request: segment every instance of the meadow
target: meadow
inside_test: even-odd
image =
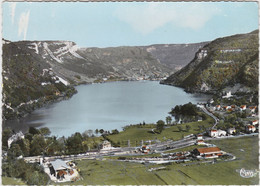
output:
[[[132,146],[140,146],[140,143],[143,139],[143,141],[154,140],[166,141],[168,139],[175,140],[179,140],[186,136],[190,134],[196,134],[201,132],[199,126],[204,126],[205,128],[212,127],[214,121],[211,117],[207,116],[206,115],[206,119],[202,121],[196,122],[191,122],[182,124],[178,124],[173,126],[166,126],[164,130],[159,134],[152,131],[152,129],[156,129],[156,125],[149,124],[143,125],[137,125],[131,126],[127,128],[123,131],[118,134],[110,135],[106,137],[114,144],[117,144],[123,147],[128,145],[128,140],[130,140],[131,147]],[[188,126],[191,128],[188,130],[186,130],[186,126]],[[180,131],[178,127],[182,127],[182,131]]]
[[[244,138],[216,140],[209,142],[215,144],[225,151],[231,153],[238,158],[235,160],[226,162],[224,161],[217,161],[215,164],[198,162],[176,164],[176,163],[164,165],[142,164],[118,161],[112,159],[94,160],[85,160],[77,161],[80,172],[83,179],[79,181],[71,183],[66,183],[64,184],[81,185],[96,185],[94,184],[103,185],[119,184],[126,185],[175,185],[186,184],[197,185],[195,184],[204,185],[247,185],[255,185],[259,183],[259,177],[245,178],[241,177],[238,171],[242,168],[253,170],[258,168],[258,137],[242,137]],[[147,170],[153,167],[165,167],[166,169],[151,172]],[[180,151],[185,149],[179,149]]]

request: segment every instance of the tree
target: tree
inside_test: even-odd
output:
[[[105,130],[101,129],[98,131],[102,134],[105,132],[103,131]]]
[[[22,155],[23,154],[21,149],[19,145],[15,143],[13,143],[7,153],[8,157],[8,158],[13,159]]]
[[[14,143],[18,144],[22,152],[23,156],[29,156],[30,152],[30,143],[28,139],[20,139]]]
[[[118,134],[120,132],[116,129],[114,129],[113,131],[112,129],[112,134]]]
[[[88,136],[92,136],[93,134],[93,130],[90,129],[88,130],[87,131]]]
[[[98,136],[99,131],[97,128],[95,131],[96,136],[97,134]]]
[[[5,128],[2,133],[2,146],[3,150],[7,150],[8,148],[8,140],[12,135],[13,133],[11,129],[9,128]]]
[[[48,183],[49,179],[48,175],[43,173],[41,173],[38,171],[34,171],[28,178],[27,184],[32,185],[46,185]]]
[[[70,154],[78,154],[84,152],[83,147],[83,143],[82,145],[83,139],[83,138],[81,134],[77,132],[75,134],[70,137],[69,136],[66,142],[67,153]]]
[[[162,120],[158,120],[157,123],[156,128],[159,133],[161,133],[164,128],[165,122]]]
[[[51,133],[50,129],[47,127],[42,127],[44,128],[40,128],[39,131],[43,136],[49,136]]]
[[[33,127],[30,127],[29,129],[29,133],[33,135],[39,134],[41,132],[39,130]]]
[[[166,121],[167,125],[171,124],[172,120],[171,116],[167,116],[166,119]]]
[[[186,132],[190,132],[188,131],[192,128],[188,125],[186,125]]]
[[[59,141],[55,138],[57,137],[50,137],[52,138],[48,138],[46,142],[46,147],[44,151],[45,154],[46,152],[46,154],[51,156],[56,155],[61,155],[63,150],[64,150],[64,143],[61,142],[63,141]]]
[[[181,133],[183,130],[181,126],[177,126],[178,129]]]
[[[42,135],[38,134],[34,135],[32,140],[31,142],[30,151],[30,155],[36,156],[34,155],[40,155],[44,152],[46,147],[46,143],[44,137]]]

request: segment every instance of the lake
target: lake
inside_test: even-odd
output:
[[[160,119],[165,120],[166,116],[168,116],[168,112],[176,105],[184,104],[190,102],[195,103],[207,101],[211,96],[202,94],[192,94],[186,93],[183,89],[172,86],[160,85],[158,81],[131,81],[129,82],[112,82],[100,84],[82,85],[75,87],[79,91],[71,99],[52,104],[37,110],[21,120],[17,125],[23,126],[29,124],[30,126],[41,127],[47,127],[51,129],[51,134],[59,137],[63,136],[67,137],[76,132],[83,132],[90,129],[94,130],[99,129],[110,130],[115,129],[122,130],[123,126],[131,124],[146,123],[155,123]]]

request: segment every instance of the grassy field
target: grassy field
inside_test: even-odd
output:
[[[95,185],[116,184],[129,185],[127,184],[136,185],[165,185],[169,184],[173,185],[188,184],[213,185],[211,184],[224,185],[239,185],[243,184],[248,185],[254,185],[259,183],[258,177],[248,178],[242,178],[236,170],[241,168],[250,169],[258,169],[258,137],[244,137],[244,138],[217,140],[210,142],[217,145],[223,150],[232,153],[238,158],[233,161],[225,162],[221,161],[214,164],[210,164],[198,162],[192,162],[189,166],[184,166],[185,164],[155,165],[140,164],[127,162],[121,162],[107,159],[102,161],[92,160],[84,160],[78,161],[78,168],[80,168],[83,180],[72,183],[66,183],[64,184]],[[154,167],[162,167],[162,166],[166,167],[166,170],[162,170],[150,172],[147,169]],[[244,149],[243,153],[240,149]]]
[[[20,179],[8,177],[3,177],[5,176],[1,177],[2,179],[2,185],[27,185]]]
[[[143,140],[145,141],[149,140],[153,140],[157,139],[161,141],[164,141],[168,139],[177,140],[182,139],[184,135],[185,136],[191,134],[196,134],[200,132],[199,130],[199,126],[203,126],[207,128],[211,126],[214,121],[211,117],[208,116],[206,120],[198,122],[195,122],[187,123],[179,125],[171,126],[167,128],[164,129],[160,134],[152,132],[152,128],[156,128],[156,125],[150,126],[152,125],[143,126],[139,127],[139,125],[128,128],[124,131],[123,131],[118,134],[108,136],[108,138],[116,144],[120,143],[120,146],[127,146],[127,141],[130,140],[131,146],[140,146],[140,142]],[[186,132],[186,125],[190,126],[190,130]],[[179,132],[178,126],[182,127],[183,131]]]

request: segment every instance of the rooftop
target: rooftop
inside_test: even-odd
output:
[[[204,148],[198,148],[197,150],[201,153],[205,153],[216,152],[220,152],[221,151],[220,148],[216,147],[208,147]]]
[[[69,169],[72,168],[68,166],[65,161],[64,161],[60,159],[57,159],[54,161],[50,163],[52,164],[54,169],[57,170]]]

